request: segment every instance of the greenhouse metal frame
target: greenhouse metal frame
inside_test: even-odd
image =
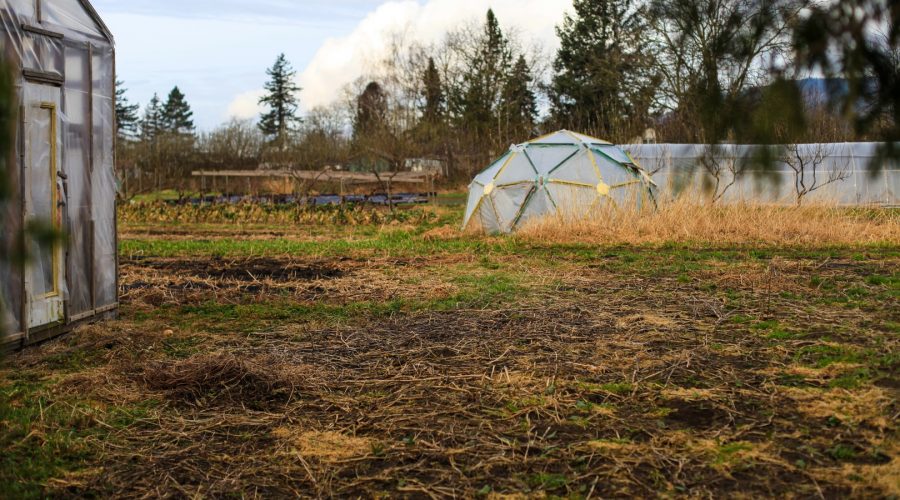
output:
[[[469,187],[469,195],[462,229],[476,226],[488,233],[511,233],[529,221],[552,215],[575,219],[604,216],[603,209],[611,207],[641,210],[645,206],[655,206],[654,183],[640,165],[624,151],[609,142],[567,130],[561,130],[511,147],[509,151],[475,177]]]

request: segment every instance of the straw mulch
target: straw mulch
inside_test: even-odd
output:
[[[737,313],[788,321],[798,315],[798,304],[775,292],[804,286],[812,262],[773,262],[766,269],[739,266],[700,278],[754,298],[738,312],[721,299],[673,277],[651,278],[582,267],[534,271],[536,282],[551,276],[558,286],[486,309],[415,312],[335,323],[285,321],[255,333],[190,333],[203,339],[195,352],[173,358],[163,352],[183,335],[123,321],[83,330],[67,341],[48,345],[16,360],[23,366],[38,367],[59,350],[94,345],[105,353],[94,369],[66,376],[56,391],[110,405],[152,401],[150,414],[96,444],[97,458],[91,469],[50,483],[51,493],[62,495],[217,497],[238,494],[245,497],[470,497],[508,492],[594,497],[680,495],[698,497],[746,496],[807,497],[881,496],[891,491],[888,471],[895,470],[897,403],[887,388],[853,392],[826,390],[842,367],[798,372],[795,350],[811,342],[801,338],[787,348],[732,322]],[[862,311],[815,306],[804,321],[811,331],[838,323],[865,331],[872,314],[885,315],[889,309]],[[138,279],[182,283],[186,263],[132,263],[126,289]],[[214,270],[197,279],[253,302],[255,293],[229,287],[242,280]],[[825,275],[854,276],[868,269],[845,261],[817,270]],[[305,263],[341,269],[331,280],[353,279],[353,262]],[[153,290],[131,287],[125,303],[145,307]],[[309,283],[271,279],[264,286],[329,287],[323,278]],[[412,292],[384,275],[359,286],[399,287],[398,296]],[[854,345],[891,350],[897,347],[857,334]],[[834,459],[835,446],[857,451],[850,462]],[[341,303],[341,290],[355,297],[352,289],[337,287],[329,299]]]

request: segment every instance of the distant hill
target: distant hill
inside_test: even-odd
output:
[[[849,88],[847,80],[840,78],[809,78],[798,80],[797,84],[804,98],[806,105],[811,107],[824,105],[831,101],[833,97],[842,98],[847,95]]]
[[[830,102],[840,102],[849,93],[849,85],[847,80],[842,78],[809,78],[796,81],[807,106],[819,106],[827,104]],[[876,87],[877,83],[875,79],[869,79],[867,82],[868,89],[873,96],[876,92]],[[861,107],[866,105],[866,101],[863,97],[856,105]],[[836,97],[838,100],[831,100]]]

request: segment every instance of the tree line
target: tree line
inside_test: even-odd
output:
[[[557,31],[560,47],[553,55],[526,43],[519,34],[503,30],[495,13],[489,10],[481,23],[459,26],[438,43],[425,46],[395,36],[388,58],[375,62],[367,75],[347,87],[338,103],[300,113],[301,90],[294,70],[282,54],[270,70],[261,103],[267,110],[255,121],[232,121],[208,133],[196,133],[184,95],[175,87],[164,103],[155,97],[139,118],[136,106],[127,104],[123,90],[117,91],[121,163],[138,172],[143,189],[169,187],[184,180],[189,169],[287,168],[314,169],[337,165],[365,170],[402,170],[412,158],[438,160],[451,178],[467,179],[512,144],[563,127],[621,143],[643,140],[705,144],[826,142],[850,140],[897,141],[900,54],[897,24],[900,8],[886,0],[852,0],[830,3],[807,0],[576,0]],[[821,77],[811,84],[802,77],[813,74]]]

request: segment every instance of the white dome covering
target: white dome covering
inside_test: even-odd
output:
[[[557,214],[578,217],[589,217],[599,207],[611,205],[615,207],[637,209],[653,202],[653,183],[649,176],[627,153],[610,143],[580,134],[563,130],[510,148],[506,154],[475,177],[471,185],[463,227],[478,226],[490,233],[509,233],[528,220],[546,215]]]

